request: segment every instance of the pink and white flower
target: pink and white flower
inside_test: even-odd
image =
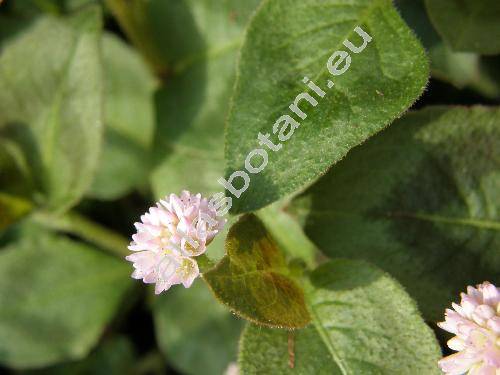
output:
[[[187,191],[183,191],[180,197],[172,194],[159,202],[141,217],[141,222],[134,223],[137,231],[132,237],[129,249],[135,252],[125,258],[133,263],[135,270],[132,274],[132,278],[141,279],[146,283],[156,283],[155,292],[158,294],[176,284],[183,284],[187,289],[199,274],[197,262],[192,258],[205,253],[207,246],[222,229],[226,220],[217,217],[216,212],[200,194],[192,195]]]
[[[439,360],[439,366],[444,373],[455,375],[467,374],[472,375],[500,375],[500,289],[487,281],[475,287],[468,286],[467,293],[461,293],[461,304],[452,303],[453,310],[447,308],[444,322],[438,323],[439,327],[456,335],[446,343],[450,348],[459,352]]]

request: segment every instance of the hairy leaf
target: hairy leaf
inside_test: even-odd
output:
[[[169,363],[184,374],[195,374],[218,375],[222,374],[230,362],[236,360],[236,350],[243,323],[235,317],[215,300],[204,283],[200,281],[195,282],[191,288],[186,289],[179,286],[174,288],[154,301],[153,310],[157,340]]]
[[[229,105],[231,91],[234,85],[236,53],[241,43],[243,28],[251,11],[257,6],[258,0],[245,1],[237,0],[218,2],[203,0],[194,0],[163,5],[167,8],[163,13],[160,8],[154,11],[162,14],[169,20],[161,19],[162,33],[167,39],[164,43],[165,47],[171,54],[172,72],[165,87],[158,91],[156,98],[157,115],[156,156],[158,164],[152,176],[152,185],[155,196],[160,197],[172,192],[179,192],[183,189],[209,194],[221,190],[216,180],[224,175],[224,123]],[[190,41],[179,46],[179,38]]]
[[[317,183],[296,200],[291,210],[300,216],[304,223],[306,232],[324,253],[333,257],[363,258],[378,265],[400,280],[416,300],[428,319],[441,319],[444,310],[465,286],[479,283],[485,280],[496,280],[500,275],[500,221],[500,168],[500,108],[475,108],[433,107],[409,114],[383,133],[355,150]]]
[[[293,332],[267,329],[249,325],[244,332],[241,342],[239,361],[243,374],[287,374],[291,372],[301,374],[440,374],[436,362],[441,356],[440,349],[431,330],[424,323],[411,299],[397,282],[376,268],[364,262],[345,260],[335,260],[322,265],[311,274],[311,289],[308,294],[309,305],[312,313],[314,326]],[[290,365],[294,366],[292,371]]]
[[[427,10],[431,20],[439,33],[448,44],[456,51],[466,51],[477,52],[483,54],[496,54],[500,53],[500,3],[496,0],[425,0]]]
[[[129,269],[125,264],[90,247],[37,229],[29,235],[24,234],[21,240],[0,250],[0,352],[0,362],[14,368],[24,368],[39,367],[63,361],[80,359],[86,356],[90,350],[94,346],[119,306],[120,301],[131,284],[128,277]]]
[[[310,319],[309,314],[305,306],[303,291],[296,282],[292,279],[283,255],[260,221],[253,215],[246,215],[230,228],[226,241],[226,254],[214,269],[210,270],[203,275],[211,289],[219,300],[240,316],[257,323],[268,326],[294,328],[306,326]]]
[[[38,189],[44,194],[43,198],[37,197],[37,201],[50,209],[63,210],[77,203],[91,182],[97,164],[102,132],[102,101],[101,68],[99,58],[100,13],[93,7],[65,21],[43,16],[20,36],[6,46],[0,58],[0,138],[14,139],[23,149]]]
[[[348,151],[385,127],[409,107],[424,89],[429,74],[425,52],[411,31],[401,19],[389,0],[355,0],[348,3],[339,0],[317,1],[276,0],[264,2],[250,23],[242,49],[238,69],[238,75],[227,125],[225,156],[227,164],[226,179],[235,171],[245,171],[247,163],[255,167],[266,165],[260,173],[250,174],[249,188],[238,198],[233,197],[233,211],[237,213],[255,210],[309,184],[346,155]],[[360,53],[350,53],[351,63],[347,65],[336,57],[330,62],[339,69],[349,68],[341,75],[333,76],[326,67],[336,50],[350,51],[343,43],[346,39],[359,48],[366,46]],[[317,103],[315,107],[303,98],[297,105],[303,113],[289,108],[297,99],[299,94],[308,92]],[[322,98],[302,82],[305,76],[326,92]],[[261,148],[268,154],[268,164],[264,164],[262,155],[255,156],[245,163],[251,150]],[[270,139],[276,146],[260,146],[257,139],[259,132],[270,135]],[[233,188],[243,190],[242,177],[233,180]],[[354,30],[358,26],[367,33],[365,40]],[[287,119],[285,115],[291,116],[300,126]],[[333,82],[334,86],[328,90],[327,81]]]
[[[142,185],[147,181],[150,161],[150,151],[154,130],[153,94],[156,84],[154,79],[139,55],[122,41],[110,34],[105,34],[102,40],[105,95],[105,135],[103,149],[98,170],[88,195],[101,199],[115,199],[127,193],[135,187]]]

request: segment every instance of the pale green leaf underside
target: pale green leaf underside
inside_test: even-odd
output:
[[[496,0],[425,0],[426,7],[429,14],[430,18],[437,30],[446,42],[456,51],[465,51],[476,52],[482,54],[496,54],[500,53],[500,2]]]
[[[311,320],[305,306],[303,290],[292,278],[282,253],[261,222],[253,215],[245,215],[235,224],[231,228],[227,236],[225,248],[227,253],[216,267],[204,273],[203,277],[218,300],[227,306],[237,314],[249,320],[265,326],[295,328],[304,326]]]
[[[308,293],[308,304],[313,318],[313,326],[291,333],[281,330],[272,330],[249,325],[244,332],[241,342],[239,361],[243,374],[285,374],[292,373],[308,375],[313,374],[386,375],[429,374],[438,374],[437,361],[441,355],[439,347],[432,332],[419,315],[414,303],[397,282],[373,266],[363,262],[346,260],[335,260],[322,265],[311,274],[311,287]],[[291,351],[294,356],[294,370],[289,369]]]
[[[329,256],[367,259],[395,276],[416,300],[427,319],[440,320],[445,309],[467,285],[472,285],[488,280],[497,280],[500,275],[500,146],[500,109],[481,107],[464,108],[454,107],[435,107],[407,115],[381,134],[355,150],[294,202],[291,208],[303,221],[306,232],[321,250]]]
[[[36,188],[43,193],[43,198],[39,198],[40,203],[51,209],[64,210],[77,203],[91,182],[97,164],[102,132],[102,100],[101,69],[99,53],[100,14],[96,8],[91,8],[67,20],[62,20],[49,17],[41,17],[20,36],[6,46],[0,59],[0,138],[13,139],[19,143],[26,156]]]
[[[237,80],[227,124],[225,156],[227,164],[226,177],[236,170],[243,170],[246,156],[252,149],[260,147],[256,139],[259,132],[271,134],[271,140],[279,144],[277,136],[272,134],[273,125],[282,114],[294,115],[288,108],[298,94],[307,89],[302,80],[306,75],[327,92],[315,108],[305,102],[300,105],[308,116],[278,152],[269,151],[269,161],[263,172],[251,175],[250,186],[239,199],[233,199],[233,209],[235,213],[255,210],[305,186],[325,172],[329,166],[341,160],[349,150],[382,129],[409,107],[422,92],[428,78],[428,68],[424,50],[388,0],[357,0],[348,2],[336,0],[312,1],[275,0],[264,2],[250,23],[241,52]],[[342,43],[347,37],[356,47],[361,45],[361,38],[353,31],[356,26],[362,27],[373,39],[361,53],[353,54],[350,68],[341,76],[333,77],[326,69],[328,58],[337,50],[347,50]],[[331,79],[336,85],[329,91],[326,84]],[[234,186],[242,186],[239,178]]]
[[[2,249],[0,253],[0,350],[0,363],[13,368],[23,368],[40,367],[58,362],[84,358],[98,340],[103,330],[115,313],[124,294],[131,284],[129,280],[129,269],[126,264],[102,253],[91,247],[39,230],[24,233],[23,239]]]

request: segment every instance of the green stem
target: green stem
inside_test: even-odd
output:
[[[69,213],[62,215],[53,215],[43,212],[37,212],[33,214],[33,219],[40,224],[51,229],[68,233],[75,235],[107,251],[116,256],[122,258],[129,254],[127,247],[129,242],[125,237],[90,220],[76,213]]]
[[[206,272],[215,266],[215,262],[206,256],[206,254],[202,254],[202,255],[196,257],[195,259],[197,262],[201,273],[205,273]]]

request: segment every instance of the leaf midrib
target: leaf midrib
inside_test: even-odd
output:
[[[369,4],[367,8],[361,12],[359,19],[354,23],[354,27],[355,26],[363,24],[374,9],[379,7],[385,0],[376,0],[372,2],[374,3]],[[343,42],[352,36],[355,30],[351,27],[349,31],[344,37],[340,39],[339,43],[335,46],[333,50],[337,50],[343,47]],[[321,76],[325,74],[327,71],[326,65],[324,65],[319,73],[315,77],[312,82],[317,82]],[[311,92],[310,88],[307,92]]]
[[[486,230],[491,230],[500,231],[500,221],[496,221],[483,219],[469,218],[449,217],[438,215],[428,214],[422,213],[418,213],[394,212],[389,215],[393,217],[398,217],[407,218],[430,222],[435,223],[440,223],[454,225],[468,226]]]
[[[73,62],[83,35],[76,35],[72,48],[62,69],[60,81],[54,94],[52,100],[52,104],[49,109],[49,114],[43,127],[46,130],[43,138],[44,140],[43,144],[45,145],[43,155],[44,163],[49,175],[51,170],[54,157],[54,145],[56,141],[57,133],[61,126],[60,119],[61,106],[63,98],[64,88],[68,78],[70,68]]]
[[[487,230],[491,230],[500,231],[500,221],[469,217],[451,217],[426,213],[422,212],[415,213],[400,211],[389,212],[385,215],[379,215],[379,218],[402,219],[410,219],[453,225],[467,226]],[[348,216],[352,217],[359,216],[363,216],[357,212],[353,213],[335,210],[319,210],[311,211],[297,208],[293,210],[300,215],[309,216]]]
[[[312,304],[308,303],[309,308],[314,326],[321,338],[332,358],[339,368],[343,375],[350,375],[345,365],[343,360],[339,357],[336,351],[333,343],[328,334],[321,324],[321,320],[317,312]]]

